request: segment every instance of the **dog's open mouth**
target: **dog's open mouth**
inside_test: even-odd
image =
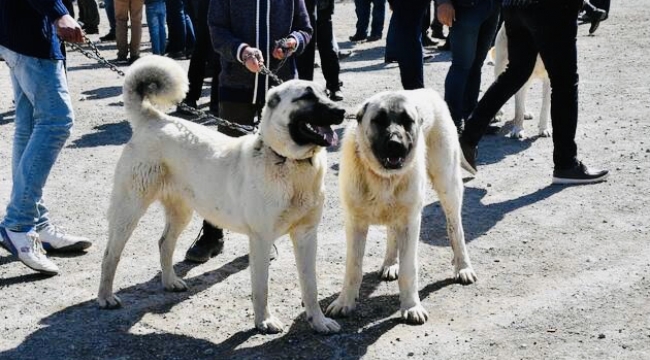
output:
[[[387,157],[382,159],[382,165],[387,169],[400,169],[404,166],[404,162],[405,158],[403,157]]]
[[[338,135],[328,126],[320,126],[304,122],[300,124],[299,128],[301,135],[308,139],[313,143],[317,145],[326,147],[331,146],[336,146],[338,143]]]

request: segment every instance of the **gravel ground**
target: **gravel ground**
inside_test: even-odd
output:
[[[157,240],[163,228],[161,207],[154,205],[142,220],[124,252],[115,281],[116,291],[126,306],[118,311],[100,311],[95,300],[107,230],[105,218],[115,162],[132,133],[121,103],[122,78],[75,52],[69,55],[69,82],[77,120],[72,136],[60,156],[45,189],[45,197],[56,223],[75,233],[88,235],[95,243],[85,255],[54,257],[63,274],[52,278],[42,278],[0,250],[0,359],[401,359],[406,358],[469,359],[650,359],[650,241],[649,228],[650,184],[648,172],[650,152],[649,21],[644,0],[616,1],[609,18],[593,37],[582,26],[578,37],[580,74],[580,118],[577,136],[580,155],[589,165],[607,167],[612,173],[608,183],[577,187],[550,186],[552,142],[543,138],[520,141],[498,136],[486,137],[480,148],[478,178],[466,184],[463,218],[469,251],[480,281],[465,287],[451,281],[451,252],[446,238],[445,221],[435,193],[427,193],[419,251],[421,298],[431,317],[423,326],[409,326],[399,320],[397,283],[379,282],[377,274],[385,249],[384,228],[371,228],[364,265],[365,274],[358,311],[352,318],[341,320],[342,332],[327,337],[311,332],[302,313],[295,263],[288,239],[278,240],[280,258],[271,264],[270,303],[286,326],[283,334],[264,336],[254,331],[246,241],[242,235],[228,234],[224,253],[201,266],[182,263],[184,253],[198,232],[201,220],[196,216],[179,241],[174,263],[192,289],[183,293],[164,293],[160,282]],[[336,5],[335,30],[343,48],[354,50],[353,56],[341,62],[346,106],[352,114],[357,104],[378,91],[400,88],[397,66],[383,63],[383,41],[353,45],[346,41],[354,29],[354,4],[349,0]],[[339,293],[344,273],[345,241],[337,188],[338,150],[329,149],[328,196],[320,230],[318,262],[319,295],[325,308]],[[10,163],[14,113],[8,67],[0,65],[0,201],[6,205],[10,192]],[[450,53],[435,52],[425,66],[427,86],[442,91]],[[536,114],[540,106],[541,90],[537,83],[529,94],[529,107]],[[116,57],[115,43],[99,44],[107,59]],[[483,89],[492,81],[492,66],[485,65]],[[536,127],[530,120],[525,124],[531,134]],[[514,107],[509,103],[505,114],[512,117]],[[107,22],[102,18],[101,33],[107,31]],[[206,86],[202,103],[209,100]],[[317,81],[324,81],[317,68]]]

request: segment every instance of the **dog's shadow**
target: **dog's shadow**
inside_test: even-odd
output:
[[[31,334],[17,347],[0,353],[0,358],[15,359],[116,359],[120,358],[139,359],[159,358],[176,359],[286,358],[289,353],[291,358],[314,359],[326,359],[339,358],[344,353],[346,359],[359,359],[366,353],[368,348],[390,329],[403,323],[394,313],[399,310],[399,294],[370,297],[382,282],[376,272],[366,274],[363,279],[358,307],[353,316],[347,319],[338,319],[342,327],[341,333],[331,336],[320,335],[313,332],[302,314],[297,317],[286,333],[276,336],[269,336],[266,341],[256,346],[240,348],[239,346],[258,334],[257,330],[251,329],[236,333],[221,343],[215,343],[189,335],[156,331],[140,334],[129,331],[148,313],[164,314],[179,303],[247,268],[249,259],[246,255],[235,259],[218,269],[187,279],[190,291],[179,293],[161,292],[159,275],[148,281],[122,290],[116,294],[129,305],[117,311],[99,310],[94,299],[71,306],[41,320],[42,327]],[[453,279],[444,279],[425,286],[419,294],[422,299],[439,290],[454,283]],[[179,276],[183,276],[191,269],[192,265],[181,263],[174,266]],[[338,293],[320,301],[323,309],[337,297]]]
[[[102,99],[119,96],[122,94],[122,86],[114,86],[112,87],[106,87],[94,89],[82,92],[83,95],[87,95],[86,100],[95,100]]]
[[[83,148],[113,145],[122,145],[129,141],[132,135],[132,130],[130,124],[127,120],[125,120],[118,123],[102,124],[94,127],[95,132],[83,134],[80,138],[74,140],[71,144],[66,147],[70,148]]]
[[[558,185],[549,185],[532,193],[499,203],[483,204],[482,200],[487,193],[487,189],[466,187],[464,194],[464,202],[462,212],[462,219],[466,242],[473,241],[491,229],[509,213],[548,198],[566,188],[566,186]],[[437,246],[449,246],[446,225],[446,219],[439,201],[425,206],[422,215],[422,223],[420,237],[421,241],[427,244]]]

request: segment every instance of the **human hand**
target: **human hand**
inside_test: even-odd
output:
[[[279,60],[282,60],[292,55],[295,51],[297,47],[297,43],[296,39],[292,37],[290,37],[279,40],[275,48],[272,53],[273,57]]]
[[[265,63],[261,52],[259,49],[251,47],[246,47],[242,50],[241,57],[242,61],[246,68],[253,73],[257,73],[261,71],[261,66]]]
[[[455,19],[455,9],[451,3],[444,3],[439,5],[438,4],[436,11],[436,15],[439,21],[444,25],[451,27],[453,22]]]
[[[80,25],[69,15],[67,14],[55,20],[55,25],[58,35],[63,41],[70,42],[80,43],[84,41],[83,36],[83,32]]]

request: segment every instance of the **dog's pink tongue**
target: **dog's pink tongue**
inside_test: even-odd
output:
[[[330,146],[337,146],[338,144],[338,136],[336,132],[335,131],[329,132],[331,133],[326,134],[326,139]]]

